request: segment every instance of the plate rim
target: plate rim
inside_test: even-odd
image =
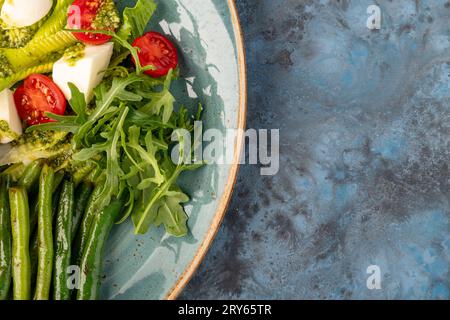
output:
[[[244,132],[246,127],[247,101],[247,95],[248,85],[247,81],[246,54],[243,33],[236,5],[235,0],[227,0],[234,32],[237,50],[239,81],[239,95],[238,118],[237,126],[238,132],[236,142],[234,148],[235,150],[234,163],[231,168],[229,177],[225,186],[224,192],[221,198],[212,223],[205,237],[197,250],[195,255],[175,284],[168,292],[164,298],[166,300],[175,300],[180,294],[189,282],[205,257],[211,246],[218,232],[227,211],[236,182],[240,166],[239,161],[243,148],[245,136]]]

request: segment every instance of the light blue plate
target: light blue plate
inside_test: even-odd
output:
[[[175,238],[167,236],[162,228],[158,229],[153,228],[144,236],[135,236],[131,222],[115,228],[106,250],[102,288],[102,299],[173,299],[180,293],[203,258],[221,222],[231,194],[238,169],[238,165],[209,165],[199,170],[185,175],[181,179],[182,188],[191,196],[192,200],[186,207],[189,217],[190,235],[184,238]],[[168,34],[178,45],[182,58],[181,75],[184,80],[177,80],[173,88],[178,101],[194,109],[201,101],[205,108],[203,118],[205,129],[216,128],[223,132],[230,128],[244,128],[246,95],[245,65],[241,35],[233,1],[219,0],[160,0],[158,10],[149,28]],[[240,140],[234,145],[228,145],[238,158]],[[135,1],[118,1],[120,7],[133,5]]]

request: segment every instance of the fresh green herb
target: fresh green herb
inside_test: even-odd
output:
[[[157,6],[154,0],[141,0],[136,3],[135,7],[131,8],[128,7],[124,9],[123,14],[123,23],[117,33],[118,37],[127,41],[131,39],[129,38],[135,39],[143,34],[148,23],[150,19],[156,10]]]

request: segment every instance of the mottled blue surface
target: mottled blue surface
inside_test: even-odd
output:
[[[261,177],[257,166],[242,167],[232,203],[218,237],[203,264],[181,298],[313,298],[344,299],[379,298],[450,298],[450,189],[449,184],[450,106],[450,2],[433,0],[359,1],[237,0],[247,44],[249,79],[249,128],[281,128],[281,169],[276,177]],[[382,30],[373,32],[366,28],[366,7],[376,3],[382,8]],[[382,273],[382,290],[368,290],[366,269],[371,264],[379,265]]]

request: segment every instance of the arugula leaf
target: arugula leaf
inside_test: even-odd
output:
[[[70,105],[72,109],[77,115],[76,123],[78,124],[82,124],[86,122],[87,120],[87,106],[85,98],[85,95],[72,83],[68,83],[68,85],[71,91],[71,98],[69,102]]]
[[[143,192],[137,203],[137,205],[131,216],[134,223],[135,229],[135,234],[145,234],[148,230],[151,224],[155,222],[157,215],[160,203],[159,201],[167,194],[172,186],[176,181],[183,170],[179,166],[170,176],[166,176],[166,180],[160,187],[156,188],[149,188]]]
[[[129,7],[125,8],[123,12],[123,23],[120,29],[118,30],[117,35],[122,38],[128,40],[130,39],[130,37],[134,39],[140,36],[144,33],[145,29],[154,13],[157,7],[157,5],[154,0],[138,0],[134,8]]]
[[[158,93],[152,93],[151,97],[151,101],[143,107],[138,110],[143,113],[152,114],[159,114],[163,108],[163,114],[162,118],[164,124],[167,124],[174,111],[174,104],[175,100],[174,96],[170,93],[170,87],[172,79],[173,70],[170,70],[168,74],[164,83],[163,90]]]
[[[164,124],[162,120],[159,115],[149,115],[138,110],[131,109],[126,121],[129,126],[134,125],[151,131],[159,129],[171,129],[175,130],[177,127],[173,124],[169,122]]]
[[[153,183],[159,186],[164,182],[164,177],[160,170],[156,154],[159,150],[158,146],[153,143],[152,133],[149,131],[145,137],[145,148],[141,146],[140,141],[140,133],[141,129],[135,126],[131,126],[129,130],[129,142],[127,145],[128,147],[133,149],[138,153],[141,158],[147,165],[151,166],[154,172],[154,176],[142,180],[138,186],[138,189],[144,189],[149,187]]]
[[[139,198],[131,215],[135,228],[135,234],[145,234],[152,224],[156,226],[164,224],[167,232],[175,236],[184,236],[187,232],[186,222],[187,218],[186,214],[181,214],[178,207],[180,203],[189,201],[186,195],[180,196],[179,188],[176,184],[177,179],[183,171],[193,169],[193,167],[182,163],[175,165],[172,160],[166,152],[160,162],[161,167],[165,177],[164,183],[159,186],[151,186],[143,191]],[[184,159],[185,152],[184,147],[184,137],[179,133],[178,141],[180,142],[179,147],[180,158]],[[177,133],[177,129],[173,132]],[[174,193],[174,190],[179,191]]]
[[[49,118],[57,122],[51,122],[32,126],[27,128],[26,131],[28,133],[34,131],[57,131],[75,133],[78,131],[79,127],[76,123],[76,116],[64,116],[62,117],[55,114],[50,113],[46,112],[45,115]]]
[[[181,204],[189,201],[189,197],[181,191],[168,191],[165,196],[159,201],[158,205],[155,219],[153,223],[157,227],[161,225],[164,225],[167,232],[172,235],[177,237],[181,237],[186,235],[188,231],[187,227],[187,223],[188,217],[183,208]]]
[[[135,100],[135,95],[130,95],[126,88],[131,84],[137,82],[144,81],[144,78],[135,74],[131,74],[128,78],[114,78],[109,89],[107,88],[108,84],[104,82],[98,87],[96,88],[94,93],[96,97],[96,107],[89,116],[87,120],[83,123],[74,137],[74,139],[76,146],[89,146],[90,142],[86,138],[89,132],[98,120],[108,113],[115,111],[111,106],[115,100],[120,96],[122,101],[127,101],[131,96],[131,101]]]
[[[117,196],[122,190],[122,184],[120,180],[123,175],[119,160],[120,158],[120,144],[119,144],[124,124],[129,108],[122,105],[120,108],[120,113],[108,130],[101,133],[101,137],[106,140],[101,143],[95,144],[88,148],[84,148],[73,156],[74,161],[88,161],[101,154],[104,153],[106,158],[106,167],[105,171],[106,181],[104,188],[99,198],[99,203],[97,207],[102,208],[106,206],[111,201],[112,197]]]

